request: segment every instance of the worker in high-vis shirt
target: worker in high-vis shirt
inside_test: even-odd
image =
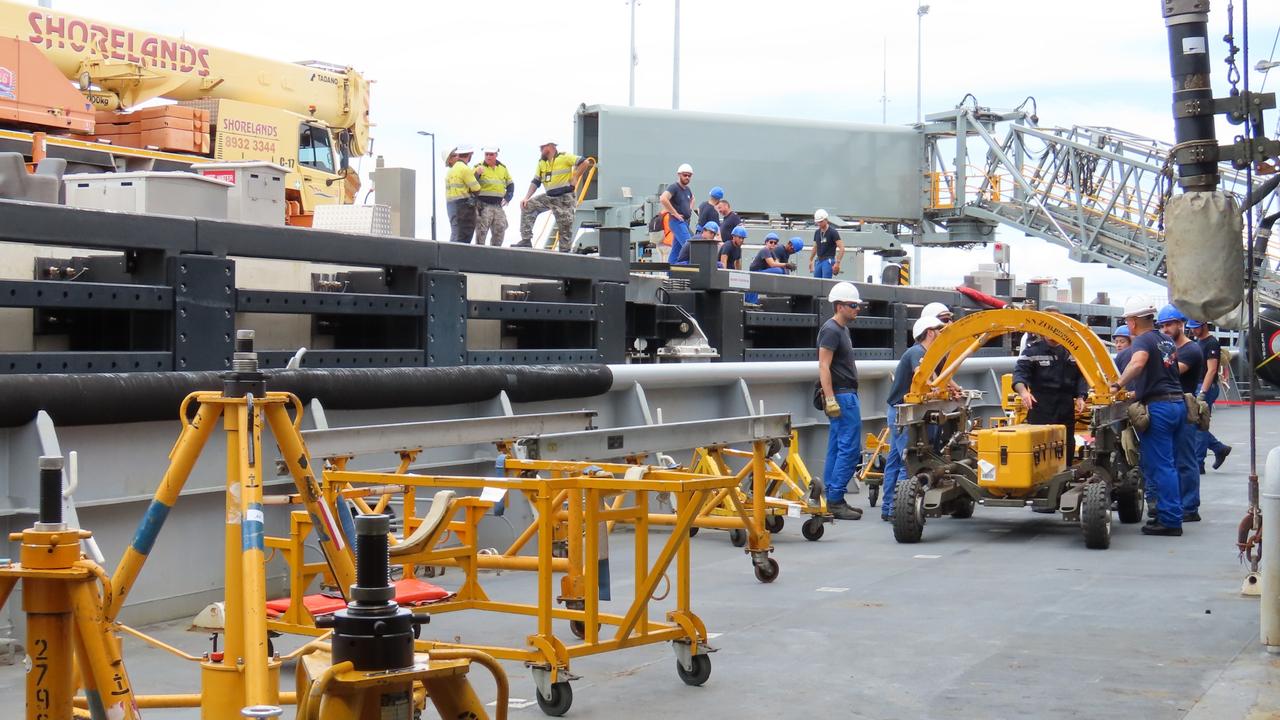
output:
[[[505,165],[498,160],[499,147],[485,147],[483,151],[484,158],[483,162],[475,166],[475,175],[480,187],[478,194],[478,218],[476,228],[476,244],[485,245],[486,236],[491,234],[489,245],[502,246],[508,226],[505,208],[514,195],[515,187],[511,174]]]
[[[575,206],[574,187],[584,171],[594,164],[594,160],[580,157],[569,153],[558,152],[556,143],[552,141],[542,144],[536,175],[532,180],[525,198],[521,202],[521,241],[514,247],[532,247],[533,226],[536,219],[541,213],[549,210],[553,213],[559,237],[559,252],[568,252],[572,246],[573,238],[572,230]],[[534,194],[540,186],[544,189],[544,193],[534,198]]]
[[[446,205],[451,231],[450,242],[471,243],[475,232],[477,218],[475,195],[480,191],[480,186],[470,165],[473,151],[470,145],[460,145],[447,154],[445,163],[449,168],[445,176]]]

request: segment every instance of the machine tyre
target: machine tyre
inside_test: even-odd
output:
[[[771,583],[777,578],[780,573],[780,567],[777,561],[772,558],[767,558],[765,566],[757,565],[754,566],[755,577],[762,583]]]
[[[820,517],[811,517],[802,524],[802,534],[805,539],[811,541],[816,541],[822,538],[825,531],[824,523]]]
[[[880,492],[880,485],[872,485],[868,484],[868,493],[867,498],[870,507],[876,507]]]
[[[539,707],[547,716],[559,717],[565,715],[569,710],[572,704],[573,696],[571,685],[567,682],[559,682],[551,684],[551,698],[544,698],[540,692],[535,693]]]
[[[950,514],[952,518],[961,519],[967,519],[972,517],[975,511],[976,503],[972,497],[965,495],[954,501],[953,509]]]
[[[785,524],[784,516],[779,515],[767,515],[764,524],[766,530],[771,533],[777,533],[781,532]]]
[[[748,536],[747,532],[743,529],[734,529],[729,531],[729,540],[734,547],[743,547],[747,544]]]
[[[919,542],[922,536],[925,520],[923,512],[923,501],[924,495],[919,478],[911,477],[898,484],[896,489],[893,522],[894,537],[897,542],[906,544]]]
[[[583,640],[585,639],[585,621],[571,620],[569,623],[571,633],[577,638]],[[597,631],[600,629],[601,625],[597,622]]]
[[[1090,549],[1106,549],[1110,546],[1112,520],[1108,485],[1104,482],[1092,482],[1085,487],[1081,504],[1081,525],[1085,540],[1086,547]]]
[[[1116,494],[1117,498],[1116,505],[1121,523],[1130,524],[1140,522],[1145,511],[1145,494],[1140,476],[1130,487],[1119,490]],[[1129,471],[1136,475],[1138,471],[1134,469]]]
[[[677,672],[679,677],[686,685],[693,686],[701,686],[706,683],[710,676],[711,672],[711,665],[710,656],[706,654],[701,654],[692,656],[692,663],[693,667],[691,671],[686,671],[677,659]]]

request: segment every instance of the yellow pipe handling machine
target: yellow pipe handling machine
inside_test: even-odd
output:
[[[1059,513],[1067,520],[1080,522],[1087,548],[1104,549],[1110,545],[1112,505],[1115,501],[1122,523],[1139,522],[1144,501],[1141,477],[1128,463],[1119,438],[1128,424],[1126,392],[1114,396],[1109,385],[1119,376],[1103,342],[1083,323],[1059,314],[1017,309],[1002,309],[973,313],[947,326],[925,353],[898,414],[898,422],[907,432],[906,454],[907,478],[896,487],[893,532],[898,543],[919,542],[927,518],[948,514],[955,518],[970,518],[977,503],[990,507],[1025,507]],[[994,338],[1016,332],[1031,332],[1065,347],[1075,360],[1090,390],[1088,400],[1090,441],[1074,464],[1067,462],[1065,426],[998,423],[991,427],[979,427],[971,412],[968,394],[957,398],[948,384],[963,361]]]
[[[356,528],[357,542],[369,545],[353,556],[322,498],[300,431],[301,403],[292,394],[266,391],[266,378],[258,369],[252,331],[238,331],[232,369],[223,376],[223,391],[192,393],[181,405],[183,429],[170,456],[170,466],[112,578],[80,553],[80,540],[89,533],[68,528],[61,520],[61,468],[58,458],[41,458],[41,521],[12,539],[23,541],[18,563],[0,567],[0,604],[21,580],[33,666],[27,681],[27,720],[63,720],[76,714],[98,720],[134,720],[147,707],[199,707],[204,720],[281,717],[283,704],[299,703],[298,717],[310,720],[408,720],[429,701],[445,718],[487,719],[488,714],[465,678],[473,661],[493,671],[499,691],[496,717],[506,718],[505,676],[491,657],[475,651],[414,654],[417,621],[388,598],[385,519],[365,518]],[[193,657],[117,622],[118,614],[202,450],[220,420],[227,435],[225,554],[225,642],[223,650]],[[306,508],[316,518],[327,567],[348,604],[334,616],[330,642],[312,642],[284,659],[270,648],[267,623],[265,585],[262,430],[268,424]],[[127,633],[201,666],[200,694],[140,697],[133,692],[121,653],[118,633]],[[279,691],[281,663],[302,656],[297,693]],[[76,676],[84,687],[84,697],[76,697]]]

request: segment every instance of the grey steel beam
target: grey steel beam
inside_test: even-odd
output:
[[[360,426],[301,431],[312,458],[352,457],[376,453],[408,451],[482,444],[492,444],[525,436],[565,433],[591,428],[597,412],[590,410],[558,412]]]
[[[654,453],[664,450],[735,445],[761,440],[790,438],[791,420],[789,413],[703,420],[540,435],[521,439],[519,443],[525,450],[528,458],[538,460],[575,461],[602,460]]]

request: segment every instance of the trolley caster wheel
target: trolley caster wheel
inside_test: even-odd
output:
[[[729,531],[729,539],[734,547],[744,547],[747,543],[748,539],[748,535],[746,531],[742,529],[734,529]]]
[[[710,656],[705,654],[691,656],[692,670],[687,671],[677,659],[677,672],[681,680],[689,686],[702,686],[709,679],[711,672],[711,665]]]
[[[783,516],[779,515],[767,515],[764,524],[766,530],[771,533],[778,533],[782,531],[785,523]]]
[[[548,716],[559,717],[565,715],[572,705],[573,695],[570,683],[566,682],[559,682],[551,684],[551,698],[544,698],[540,692],[535,691],[537,702],[541,710]]]
[[[695,526],[691,526],[688,531],[689,537],[693,537],[697,535],[700,529],[699,527]]]
[[[581,640],[585,640],[585,621],[571,620],[569,623],[571,633],[577,638]],[[597,632],[600,629],[601,625],[597,622]]]
[[[825,531],[824,523],[820,517],[812,517],[804,522],[801,527],[803,537],[807,540],[812,541],[817,541],[822,537]]]
[[[880,487],[877,485],[869,485],[867,498],[870,507],[876,507],[880,492]]]
[[[778,576],[780,572],[780,568],[778,562],[772,558],[767,558],[764,566],[757,564],[754,567],[755,576],[761,583],[772,583]]]

